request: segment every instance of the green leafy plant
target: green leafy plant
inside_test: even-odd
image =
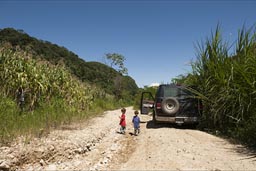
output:
[[[252,121],[255,120],[256,112],[256,106],[255,102],[256,96],[256,34],[251,27],[248,31],[244,28],[238,32],[238,37],[236,45],[235,52],[230,53],[231,47],[228,46],[228,43],[224,42],[221,36],[220,27],[217,26],[215,33],[202,44],[198,44],[197,52],[198,56],[197,61],[192,64],[192,72],[181,81],[191,85],[197,86],[198,94],[203,100],[204,105],[203,120],[201,124],[205,127],[218,130],[225,134],[230,135],[244,141],[256,144],[254,140],[256,131]]]

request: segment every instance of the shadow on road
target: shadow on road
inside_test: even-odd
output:
[[[236,145],[233,149],[232,147],[230,148],[226,148],[232,152],[234,151],[241,154],[243,154],[247,157],[243,157],[238,160],[249,160],[247,159],[254,161],[255,163],[256,159],[256,147],[254,146],[253,146],[246,144],[242,144],[238,141],[227,137],[220,137],[224,139],[225,139],[232,144]]]
[[[147,121],[146,126],[147,129],[152,129],[165,128],[169,128],[184,129],[195,129],[197,128],[193,125],[181,125],[166,123],[159,123],[155,124],[153,120],[149,120],[151,121]]]
[[[247,157],[242,158],[239,160],[243,160],[252,159],[255,163],[256,159],[256,151],[255,147],[241,146],[239,147],[234,148],[236,149],[232,149],[230,150],[234,150],[239,153],[246,155]]]

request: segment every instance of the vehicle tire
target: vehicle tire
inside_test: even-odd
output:
[[[172,97],[171,97],[164,99],[161,104],[162,110],[164,113],[169,114],[174,114],[179,110],[180,106],[180,105],[177,99]]]

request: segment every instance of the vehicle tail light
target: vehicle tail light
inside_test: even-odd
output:
[[[198,107],[199,110],[203,110],[203,105],[201,104],[199,104]]]
[[[161,109],[161,103],[156,103],[156,107],[157,109]]]

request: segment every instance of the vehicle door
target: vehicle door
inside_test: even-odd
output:
[[[141,114],[147,114],[151,112],[154,107],[154,102],[155,100],[151,92],[142,92],[141,96],[141,100],[140,107]]]

